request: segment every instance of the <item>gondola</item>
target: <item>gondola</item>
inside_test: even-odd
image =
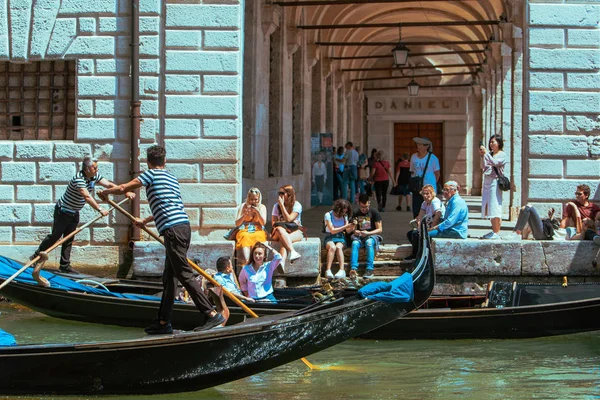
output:
[[[492,282],[486,295],[448,296],[434,295],[420,308],[407,316],[360,336],[365,338],[394,340],[417,339],[530,338],[600,330],[600,320],[588,317],[600,311],[600,283],[553,284]],[[100,289],[94,294],[39,287],[32,279],[28,284],[26,279],[7,286],[0,294],[40,312],[56,317],[83,321],[118,325],[143,327],[156,315],[158,297],[153,296],[143,299],[107,298],[105,294],[106,290]],[[248,304],[262,317],[300,309],[314,302],[310,289],[282,289],[276,291],[276,297],[282,301],[278,304]],[[108,290],[117,294],[128,292],[140,294],[156,293],[161,288],[159,283],[119,280],[103,281]],[[192,304],[175,304],[173,322],[176,328],[189,330],[204,323],[202,316]],[[247,318],[247,314],[235,306],[230,306],[230,323],[239,323]],[[338,296],[351,296],[355,294],[355,290],[346,290]],[[423,245],[429,250],[429,242]]]
[[[59,395],[72,394],[151,394],[196,391],[238,379],[267,370],[322,350],[348,339],[363,334],[404,316],[424,303],[431,294],[436,279],[428,247],[424,246],[419,263],[413,272],[414,302],[386,303],[354,297],[339,298],[333,303],[318,303],[299,310],[248,320],[239,324],[203,332],[184,332],[132,340],[76,344],[28,345],[0,348],[0,369],[3,375],[0,381],[0,395],[55,394]],[[7,288],[19,283],[12,282]]]

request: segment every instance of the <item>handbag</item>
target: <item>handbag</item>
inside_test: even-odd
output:
[[[358,170],[358,176],[359,180],[367,180],[369,176],[369,174],[367,170],[368,167],[360,167]]]
[[[273,224],[273,227],[283,227],[288,233],[293,232],[299,229],[299,225],[294,222],[290,222],[280,221]]]
[[[511,188],[511,184],[509,179],[505,176],[499,173],[498,169],[494,166],[493,168],[497,175],[498,188],[499,187],[501,191],[509,191]]]
[[[390,195],[401,195],[400,184],[396,184],[398,185],[393,186],[390,192]]]
[[[414,176],[409,179],[409,188],[410,192],[414,194],[416,193],[418,194],[421,190],[423,186],[424,177],[426,173],[427,169],[430,159],[432,153],[430,152],[429,152],[422,176]]]
[[[236,236],[242,226],[237,226],[235,227],[230,229],[223,237],[227,240],[236,240]]]

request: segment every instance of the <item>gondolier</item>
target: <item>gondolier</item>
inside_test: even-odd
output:
[[[194,273],[187,260],[187,253],[191,240],[191,230],[189,220],[185,212],[181,196],[179,183],[174,175],[165,169],[166,159],[166,152],[163,147],[155,145],[148,148],[147,153],[147,160],[148,170],[130,182],[109,188],[97,194],[104,199],[110,194],[124,194],[144,186],[146,190],[148,201],[152,214],[144,219],[136,218],[135,224],[142,227],[149,223],[154,221],[160,235],[164,237],[164,242],[166,251],[165,266],[163,274],[163,283],[164,289],[158,314],[158,318],[144,331],[149,334],[169,334],[173,332],[171,320],[175,297],[176,281],[180,281],[188,292],[195,305],[207,318],[206,323],[194,330],[203,330],[212,328],[227,322],[221,314],[217,313],[202,290],[201,286],[194,278]]]
[[[30,258],[32,260],[42,253],[42,256],[46,256],[43,252],[49,248],[62,237],[68,235],[77,229],[80,217],[79,213],[86,203],[105,217],[109,212],[101,207],[96,201],[93,196],[94,191],[96,184],[109,188],[117,186],[98,173],[98,168],[97,161],[86,155],[82,162],[82,168],[70,181],[64,194],[57,202],[54,211],[54,218],[51,232],[40,244],[37,250]],[[79,273],[71,267],[70,260],[73,238],[70,238],[63,243],[61,247],[60,271],[66,273]],[[135,193],[129,192],[125,195],[130,199],[135,198]],[[39,272],[39,266],[36,265],[35,272]]]

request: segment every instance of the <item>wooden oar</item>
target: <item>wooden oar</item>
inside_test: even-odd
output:
[[[43,252],[48,253],[56,248],[66,241],[68,240],[89,226],[93,223],[104,217],[101,213],[100,215],[80,227],[55,243]],[[38,255],[7,279],[0,285],[0,289],[6,286],[29,267],[39,261],[42,257]],[[48,281],[43,278],[38,276],[38,278],[34,277],[39,284],[45,286],[49,286]],[[109,212],[113,210],[115,206],[120,208],[119,205],[123,203],[129,199],[126,198],[108,210]]]
[[[251,316],[258,319],[258,315],[234,295],[220,284],[200,267],[188,258],[187,261],[195,270],[212,284],[222,288],[224,294]],[[109,198],[105,200],[113,207],[122,213],[133,222],[136,218]],[[141,226],[147,233],[164,246],[164,240],[156,233],[145,226]],[[300,359],[312,370],[320,369],[304,358]]]

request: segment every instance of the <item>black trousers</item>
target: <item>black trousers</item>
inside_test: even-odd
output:
[[[63,212],[57,204],[55,207],[53,224],[51,233],[45,237],[34,254],[37,257],[41,251],[45,251],[64,236],[66,236],[76,230],[79,223],[79,212],[71,213]],[[62,244],[61,253],[60,268],[64,269],[70,267],[70,260],[73,238],[71,238]]]
[[[378,206],[379,209],[384,208],[386,207],[387,197],[387,193],[389,186],[389,180],[384,180],[386,181],[375,181],[374,183],[376,195]]]
[[[194,273],[187,260],[187,253],[190,245],[191,237],[191,229],[189,224],[181,224],[168,228],[163,231],[166,252],[165,267],[163,274],[163,292],[160,306],[158,314],[158,318],[163,321],[171,321],[172,312],[174,304],[175,292],[177,285],[177,281],[181,282],[184,287],[188,292],[192,300],[198,309],[208,316],[214,308],[207,297],[204,293],[200,284],[194,278]]]

